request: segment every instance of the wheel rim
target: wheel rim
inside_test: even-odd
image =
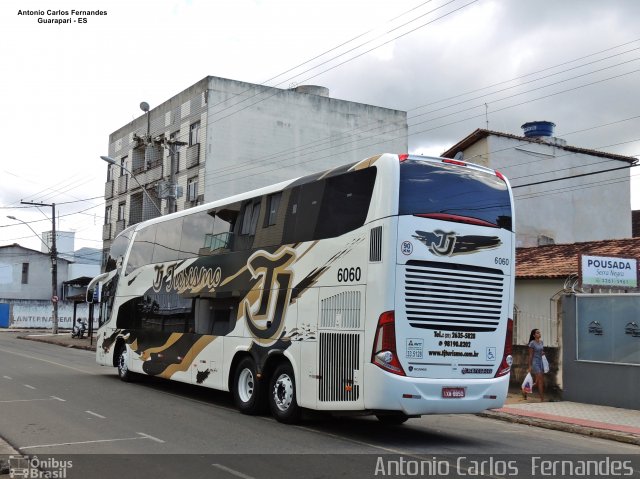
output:
[[[294,388],[292,378],[286,374],[283,374],[279,376],[274,385],[273,392],[273,397],[275,405],[280,411],[284,412],[288,410],[294,398]]]
[[[122,350],[119,358],[118,367],[121,376],[122,376],[126,375],[128,371],[127,360],[127,355],[126,348]]]
[[[241,371],[238,380],[238,395],[242,402],[248,402],[252,397],[254,393],[254,388],[255,386],[253,373],[250,369],[246,368]]]

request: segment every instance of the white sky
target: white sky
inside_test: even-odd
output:
[[[557,134],[571,145],[633,156],[640,155],[640,29],[640,2],[636,0],[430,0],[324,0],[109,0],[57,1],[3,0],[0,4],[0,53],[4,63],[0,80],[3,140],[0,168],[0,245],[16,242],[39,250],[40,242],[28,228],[7,218],[10,214],[30,223],[37,233],[50,229],[51,208],[23,208],[20,200],[57,204],[60,216],[59,229],[76,231],[76,247],[101,247],[106,166],[98,157],[108,153],[108,135],[142,114],[138,104],[144,100],[154,107],[208,75],[287,88],[292,83],[328,86],[332,97],[409,111],[410,152],[437,155],[478,128],[486,128],[487,112],[490,129],[521,135],[520,125],[530,120],[555,121]],[[108,15],[88,17],[87,24],[38,24],[38,15],[18,16],[18,10],[69,10],[73,8],[104,10]],[[640,167],[631,169],[632,207],[640,210]],[[270,79],[327,51],[331,52],[274,80]],[[628,187],[623,181],[610,187]]]

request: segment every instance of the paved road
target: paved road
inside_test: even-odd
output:
[[[298,426],[284,426],[267,416],[253,417],[240,414],[233,408],[230,394],[147,378],[136,384],[121,383],[114,369],[96,366],[91,352],[17,339],[10,333],[0,333],[0,435],[24,454],[62,457],[79,454],[92,456],[75,456],[76,472],[95,477],[114,477],[114,466],[125,469],[133,476],[141,474],[151,477],[178,477],[167,472],[198,477],[299,477],[316,470],[316,477],[348,477],[363,471],[373,477],[378,455],[400,455],[417,460],[435,462],[446,455],[499,454],[639,454],[639,447],[599,439],[587,438],[469,415],[430,416],[411,420],[402,427],[385,427],[373,418],[332,418],[316,414]],[[216,471],[215,475],[200,475],[204,471]],[[125,456],[121,454],[140,454],[145,456]]]

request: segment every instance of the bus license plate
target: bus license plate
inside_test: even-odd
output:
[[[442,390],[442,397],[445,398],[464,398],[465,396],[465,389],[461,387],[443,387]]]

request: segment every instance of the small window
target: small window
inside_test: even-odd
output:
[[[22,263],[22,284],[28,284],[29,268],[29,263]]]
[[[200,121],[199,121],[190,125],[189,137],[189,146],[193,146],[194,145],[199,144],[199,139]]]
[[[110,205],[105,207],[105,213],[104,224],[109,224],[111,221],[112,206]]]
[[[126,168],[127,156],[125,156],[120,159],[120,176],[125,176],[126,170]]]
[[[125,204],[127,203],[120,203],[118,206],[118,215],[117,220],[120,221],[125,219]]]
[[[107,168],[107,182],[111,181],[113,178],[113,165],[111,164],[109,164]]]
[[[187,185],[187,200],[193,202],[197,201],[198,195],[198,177],[194,177],[189,179]]]
[[[265,227],[269,226],[276,225],[279,206],[281,201],[282,193],[278,192],[268,197],[268,207],[267,214],[265,218]]]
[[[260,201],[254,201],[256,202],[247,203],[244,208],[242,225],[240,233],[242,235],[255,235],[260,209]]]

